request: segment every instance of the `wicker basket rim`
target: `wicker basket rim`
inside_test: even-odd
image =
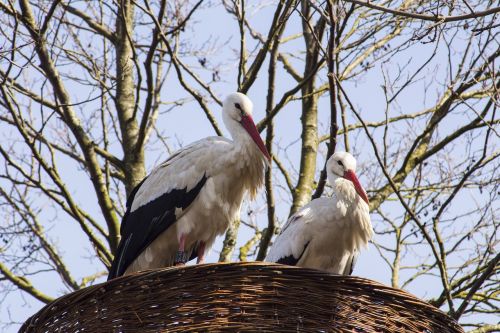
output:
[[[38,318],[43,318],[62,310],[60,306],[82,301],[96,293],[100,293],[119,288],[121,284],[128,284],[143,280],[153,279],[158,280],[176,275],[181,275],[187,272],[191,274],[207,274],[221,272],[232,273],[243,276],[245,271],[251,271],[255,276],[255,272],[262,272],[262,276],[270,276],[274,274],[279,274],[288,277],[297,277],[330,283],[335,282],[347,291],[348,285],[352,288],[359,287],[378,294],[385,298],[415,306],[430,312],[439,313],[443,318],[447,317],[449,324],[460,329],[459,325],[438,308],[406,291],[390,287],[378,282],[363,277],[338,275],[323,271],[313,269],[262,262],[234,262],[232,263],[213,263],[175,267],[169,267],[139,272],[124,276],[118,277],[112,280],[94,285],[62,296],[48,304],[28,319],[22,327],[32,327]]]

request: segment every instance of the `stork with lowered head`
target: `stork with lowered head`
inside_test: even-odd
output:
[[[352,273],[357,255],[362,248],[366,247],[373,234],[369,213],[369,203],[368,198],[355,173],[356,169],[356,161],[352,155],[346,152],[336,152],[329,159],[326,166],[328,180],[334,191],[332,198],[323,197],[315,199],[291,216],[275,240],[267,256],[265,261],[310,268],[314,268],[337,274],[349,275]]]
[[[123,275],[142,270],[182,264],[197,257],[197,263],[203,262],[205,253],[211,246],[217,236],[224,233],[230,222],[238,218],[244,194],[249,192],[252,200],[263,183],[265,166],[270,163],[271,158],[261,138],[252,118],[253,104],[247,96],[241,93],[232,93],[224,100],[222,110],[223,120],[233,139],[232,141],[222,137],[209,137],[193,143],[176,152],[151,172],[131,193],[127,201],[126,208],[121,227],[121,239],[107,280]]]

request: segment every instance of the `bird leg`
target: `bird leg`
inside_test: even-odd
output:
[[[201,264],[204,263],[205,249],[205,242],[200,242],[197,248],[197,255],[198,259],[197,260],[197,264]]]
[[[185,234],[181,234],[179,241],[179,250],[177,251],[174,263],[175,266],[184,266],[187,261],[187,254],[185,251],[185,244],[186,236]]]

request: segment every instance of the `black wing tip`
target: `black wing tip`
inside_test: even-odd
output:
[[[121,270],[114,266],[115,262],[114,260],[113,263],[113,264],[110,269],[106,281],[109,281],[121,276],[124,274],[124,271],[119,271]],[[190,261],[198,257],[197,248],[196,246],[192,251],[188,261]]]
[[[359,253],[356,251],[355,251],[352,256],[351,262],[351,266],[349,271],[349,275],[352,275],[356,264]]]
[[[109,281],[113,279],[122,275],[123,275],[124,272],[119,272],[119,268],[117,267],[116,266],[117,262],[116,259],[118,258],[114,257],[116,258],[113,262],[108,274],[107,281]]]
[[[301,253],[298,258],[295,258],[292,254],[281,258],[276,261],[277,263],[292,266],[296,266],[306,251],[310,243],[310,241],[308,241],[305,245]]]
[[[277,260],[276,263],[283,264],[283,265],[296,266],[296,265],[300,258],[298,259],[297,259],[292,255],[288,255],[290,256],[283,257]]]

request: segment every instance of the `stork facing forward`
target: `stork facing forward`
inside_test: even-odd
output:
[[[263,183],[265,165],[270,162],[270,155],[261,139],[252,119],[252,103],[248,97],[240,93],[233,93],[227,97],[223,104],[223,120],[234,141],[219,137],[211,137],[195,142],[171,155],[166,161],[154,169],[132,192],[127,201],[127,208],[121,224],[121,240],[107,280],[137,271],[180,264],[197,257],[199,263],[203,262],[204,255],[217,236],[224,233],[230,222],[238,218],[244,194],[248,191],[253,199],[258,189]]]
[[[299,211],[290,217],[275,241],[267,256],[266,261],[317,269],[328,271],[336,274],[351,275],[356,258],[361,248],[367,246],[368,241],[372,238],[373,232],[369,214],[368,198],[355,173],[356,167],[356,161],[352,155],[346,152],[337,152],[331,156],[327,163],[327,170],[328,180],[334,190],[334,195],[330,198],[323,197],[313,200]]]

